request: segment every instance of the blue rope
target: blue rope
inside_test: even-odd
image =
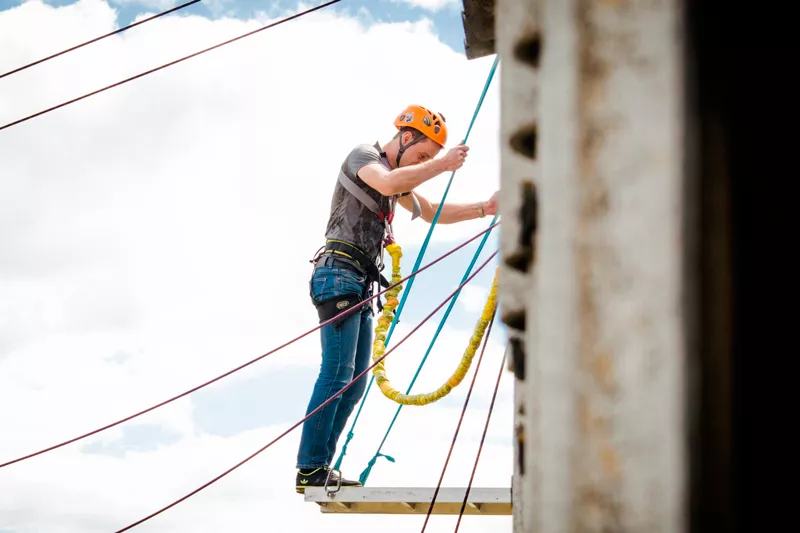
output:
[[[406,395],[410,394],[411,390],[438,338],[460,294],[460,288],[452,298],[426,351],[405,393]],[[395,463],[395,459],[385,455],[380,452],[401,410],[404,406],[400,404],[397,409],[391,422],[388,427],[375,455],[369,462],[367,467],[361,474],[359,480],[364,485],[378,457],[385,457]],[[485,233],[460,283],[464,284],[469,277],[474,266],[490,234],[493,229]],[[499,215],[495,215],[490,225],[495,224]]]
[[[425,239],[415,262],[412,272],[416,272],[420,266],[434,228],[437,223],[455,174],[454,170],[450,176],[449,180]],[[354,436],[354,430],[374,381],[374,375],[371,377],[348,434],[339,456],[334,466],[334,470],[340,470],[341,464],[350,442]],[[463,143],[465,145],[484,100],[499,62],[499,53],[495,58],[467,131]],[[402,295],[393,321],[387,334],[384,346],[388,346],[395,327],[398,322],[406,300],[416,278],[412,276]]]

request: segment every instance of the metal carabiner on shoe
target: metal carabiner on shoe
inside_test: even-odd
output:
[[[329,498],[333,498],[336,493],[338,493],[341,488],[342,478],[341,472],[337,470],[331,469],[329,467],[324,487],[326,494]],[[330,478],[334,471],[338,473],[337,482],[337,486],[335,490],[329,490],[329,484]]]

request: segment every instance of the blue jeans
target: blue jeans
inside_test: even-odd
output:
[[[372,343],[372,324],[373,312],[371,304],[364,304],[360,310],[354,311],[338,323],[331,323],[320,329],[322,350],[320,372],[314,385],[312,394],[306,411],[307,415],[340,390],[369,366]],[[368,378],[366,373],[360,380],[303,423],[296,467],[303,470],[312,469],[332,464],[339,438],[351,413],[364,392]],[[366,299],[370,295],[369,284],[363,275],[347,268],[335,266],[323,266],[315,269],[310,281],[310,296],[315,303],[340,295],[359,295]]]

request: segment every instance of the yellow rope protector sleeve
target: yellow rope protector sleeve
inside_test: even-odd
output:
[[[485,331],[495,312],[497,305],[497,283],[498,273],[496,269],[489,296],[468,345],[456,370],[444,384],[433,392],[420,394],[406,395],[394,389],[386,375],[384,360],[377,364],[373,369],[375,380],[384,396],[402,405],[415,405],[420,406],[435,402],[445,397],[457,386],[462,382],[469,370],[473,359],[482,341]],[[395,243],[385,246],[392,259],[392,279],[390,284],[399,284],[386,292],[386,302],[383,307],[383,314],[378,318],[373,345],[373,363],[382,357],[385,351],[385,343],[386,333],[395,316],[394,311],[399,302],[397,296],[403,287],[399,282],[402,278],[400,271],[400,259],[402,255],[401,247]]]

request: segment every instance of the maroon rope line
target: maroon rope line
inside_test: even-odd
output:
[[[505,365],[508,352],[504,352],[503,358],[501,363],[496,382],[491,402],[488,411],[486,421],[481,439],[473,468],[465,494],[459,514],[454,533],[457,533],[467,504],[468,498],[473,482],[487,433],[490,421],[493,411],[497,394]]]
[[[64,54],[117,34],[137,26],[156,19],[194,4],[202,0],[192,0],[167,10],[129,25],[87,41],[25,65],[14,69],[4,73],[0,74],[0,79],[11,75]]]
[[[133,419],[168,404],[224,378],[288,346],[323,327],[354,312],[374,299],[389,291],[398,284],[402,283],[422,272],[465,246],[501,223],[497,222],[450,251],[380,292],[334,317],[322,323],[310,330],[249,361],[218,376],[148,408],[91,431],[40,450],[0,464],[0,468],[2,468],[45,453],[78,441]]]
[[[2,130],[35,118],[39,116],[84,99],[110,89],[158,71],[186,60],[256,33],[273,27],[303,16],[338,2],[342,0],[332,0],[326,3],[295,14],[272,23],[252,31],[199,51],[128,78],[60,104],[46,109],[10,123],[0,126],[0,130]]]
[[[424,533],[427,526],[446,472],[453,450],[459,434],[460,430],[481,365],[482,360],[489,340],[496,313],[496,310],[493,314],[487,330],[473,377],[465,399],[461,414],[443,467],[422,527],[421,533]]]
[[[171,508],[204,489],[241,466],[268,448],[295,429],[330,403],[338,396],[347,390],[366,374],[376,366],[413,334],[432,317],[468,283],[491,261],[499,251],[494,251],[483,264],[454,291],[403,338],[370,366],[352,379],[349,383],[288,429],[264,446],[232,467],[177,500],[114,533],[122,533],[146,521]]]

